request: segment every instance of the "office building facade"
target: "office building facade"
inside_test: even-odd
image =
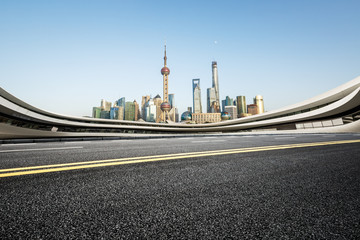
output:
[[[101,117],[100,112],[101,114],[101,108],[99,107],[93,107],[92,116],[94,118],[100,118]]]
[[[221,120],[221,113],[192,113],[192,121],[196,123],[197,124],[209,123],[213,123],[220,122]]]
[[[192,80],[193,94],[193,113],[202,113],[201,96],[200,79],[194,79]]]
[[[258,114],[258,106],[255,104],[249,104],[251,105],[247,105],[247,113],[250,115],[254,115]]]
[[[237,117],[237,110],[236,106],[225,106],[225,111],[229,113],[230,115],[230,119],[236,119]]]
[[[216,99],[215,88],[208,88],[207,91],[207,113],[211,113],[215,112],[214,109],[216,109],[211,107],[215,105],[216,105]]]
[[[258,114],[264,113],[264,101],[262,96],[261,95],[257,95],[254,99],[254,105],[255,103],[258,107]]]
[[[175,101],[174,94],[170,94],[168,95],[169,99],[169,103],[172,109],[173,108],[175,107]]]
[[[216,97],[216,100],[219,104],[220,105],[219,88],[218,72],[217,63],[218,62],[214,61],[212,63],[212,88],[214,88]]]
[[[245,96],[237,96],[236,99],[237,105],[236,103],[237,109],[237,113],[239,118],[242,114],[246,114],[247,113],[247,109],[246,100]]]

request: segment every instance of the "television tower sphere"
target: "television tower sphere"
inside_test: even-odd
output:
[[[171,105],[167,102],[163,102],[160,107],[162,111],[166,111],[166,112],[171,110]]]
[[[170,74],[170,69],[169,68],[165,66],[165,68],[164,66],[161,70],[161,74],[163,75],[167,75],[166,76]]]

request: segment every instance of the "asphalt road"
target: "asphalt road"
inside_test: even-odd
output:
[[[28,144],[5,144],[0,146],[0,239],[360,239],[360,141],[360,134],[306,134],[300,135],[249,135],[189,138],[44,143]],[[357,140],[353,142],[340,142],[345,140]],[[8,173],[20,173],[9,177]]]

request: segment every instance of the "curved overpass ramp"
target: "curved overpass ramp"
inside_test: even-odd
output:
[[[71,137],[115,137],[144,136],[157,136],[166,134],[168,136],[179,136],[192,134],[225,133],[257,132],[288,133],[323,133],[346,132],[360,132],[360,76],[330,91],[302,102],[278,110],[243,118],[208,124],[182,124],[176,123],[170,124],[126,121],[90,118],[69,116],[48,112],[30,105],[0,88],[0,139]]]

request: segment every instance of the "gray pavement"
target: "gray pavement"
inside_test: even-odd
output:
[[[226,238],[241,239],[358,239],[360,235],[360,143],[346,144],[231,154],[142,163],[21,176],[0,178],[0,239],[6,239],[222,239]],[[277,135],[221,136],[216,137],[95,141],[17,144],[4,144],[0,146],[0,169],[6,169],[20,167],[156,155],[290,144],[360,139],[360,134],[316,134],[292,135]]]

